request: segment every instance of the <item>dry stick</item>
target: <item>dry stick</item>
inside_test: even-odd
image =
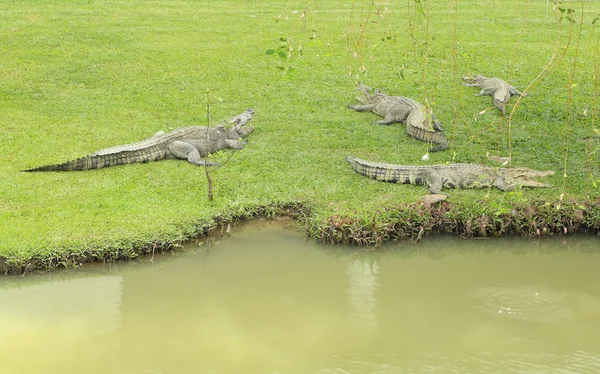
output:
[[[425,40],[425,44],[424,42],[425,47],[423,55],[423,89],[424,101],[427,102],[427,58],[429,42],[429,25],[430,13],[431,1],[427,1],[428,6],[427,7],[426,19]]]
[[[595,128],[595,121],[597,113],[598,98],[599,94],[598,76],[599,72],[598,53],[598,47],[600,44],[600,35],[599,35],[596,42],[594,49],[593,59],[594,63],[594,70],[593,83],[594,85],[593,106],[591,124],[591,135],[593,136]],[[593,185],[594,183],[593,175],[591,169],[591,159],[593,155],[600,147],[600,145],[595,151],[590,151],[590,138],[586,142],[586,151],[587,159],[588,177],[591,183],[588,183],[588,187],[586,193],[589,200],[590,191],[589,186]]]
[[[352,30],[352,22],[356,0],[353,0],[352,3],[349,14],[348,25],[346,36],[347,46],[347,51],[349,54],[351,50],[350,47],[350,33]]]
[[[453,80],[457,86],[458,84],[458,68],[456,56],[457,31],[458,9],[458,0],[455,0],[454,3],[455,10],[454,15],[454,21],[452,33],[452,49],[453,71]],[[458,101],[454,99],[454,112],[453,133],[451,139],[451,144],[453,145],[455,139],[456,129],[457,123],[459,119]],[[462,90],[461,88],[459,100],[462,102]],[[468,132],[468,126],[469,125],[465,126],[465,131]]]
[[[367,25],[368,25],[371,16],[372,10],[375,5],[375,0],[372,0],[371,5],[370,5],[368,14],[361,31],[357,42],[356,45],[360,51],[359,55],[360,55],[361,70],[364,69],[364,59],[362,47],[362,41],[364,37]]]
[[[207,177],[208,197],[209,201],[213,201],[212,179],[211,179],[208,167],[208,157],[209,153],[207,150],[205,157],[205,166],[204,164],[206,179]],[[206,92],[207,115],[207,146],[210,142],[210,104],[209,91]]]
[[[547,76],[561,63],[566,64],[564,58],[570,46],[572,39],[572,35],[573,27],[571,22],[567,42],[567,44],[561,54],[559,53],[561,22],[560,18],[558,22],[559,28],[557,34],[556,47],[553,55],[549,62],[533,81],[527,86],[523,92],[524,94],[529,91],[530,87],[539,84],[542,80],[541,76],[544,75],[544,79]],[[565,158],[563,170],[563,192],[561,196],[564,196],[564,192],[566,188],[566,166],[567,160],[565,154]],[[518,99],[510,114],[511,118],[522,99],[523,95],[521,95]],[[569,87],[569,96],[572,105],[572,87]],[[553,66],[549,67],[557,56],[559,60],[555,62]],[[581,34],[581,27],[580,30],[579,37],[577,43],[578,45]],[[573,77],[569,76],[571,83]],[[568,144],[566,151],[568,155]],[[568,118],[570,119],[570,113]]]
[[[548,62],[542,70],[530,84],[523,90],[523,94],[519,96],[509,115],[509,119],[511,119],[525,94],[529,92],[531,88],[536,86],[554,71],[555,68],[563,61],[566,54],[570,46],[571,40],[571,32],[567,40],[567,44],[562,52],[559,52],[560,43],[561,37],[560,39],[561,23],[559,19],[558,27],[557,36],[554,53]],[[557,61],[554,60],[558,57]],[[571,29],[572,32],[572,26]]]
[[[582,1],[581,6],[581,16],[579,32],[577,36],[573,61],[573,67],[570,74],[568,76],[569,81],[567,111],[567,117],[564,128],[564,139],[565,145],[563,171],[563,185],[561,197],[565,195],[566,190],[567,172],[567,164],[569,152],[569,140],[573,115],[573,83],[577,67],[577,59],[582,30],[584,13],[584,4]],[[569,34],[569,38],[571,38],[573,31],[573,22],[570,22]],[[570,2],[570,9],[572,9],[572,0]]]
[[[427,95],[427,58],[429,42],[429,28],[430,12],[431,4],[428,0],[427,10],[425,14],[426,21],[424,50],[423,53],[423,69],[422,73],[423,89],[423,101],[427,108],[431,109]],[[410,5],[410,0],[408,0],[407,5],[408,19],[410,32],[413,43],[413,48],[415,61],[417,61],[416,43],[417,43],[416,39],[414,35],[414,31],[411,18]]]
[[[417,42],[415,37],[414,34],[414,29],[412,23],[411,13],[410,8],[410,2],[413,0],[407,0],[407,7],[408,19],[410,34],[413,44],[413,55],[416,61],[417,52],[416,50],[416,46]]]
[[[352,57],[353,55],[351,47],[350,35],[352,30],[352,22],[355,6],[355,0],[353,0],[352,5],[350,11],[348,22],[348,27],[346,35],[347,47],[347,52],[348,56],[351,56],[349,60],[349,63],[347,69],[348,77],[349,79],[352,75]]]
[[[511,138],[512,120],[515,110],[516,105],[515,105],[509,115],[507,125],[508,129],[507,139],[509,167],[511,165],[512,155],[512,145]],[[525,31],[525,24],[528,19],[527,17],[529,13],[529,7],[527,7],[525,14],[525,19],[521,26],[521,30],[513,51],[513,56],[511,60],[510,59],[510,64],[512,64],[516,58],[517,51],[520,44]],[[509,64],[509,78],[507,83],[511,84],[510,83],[510,73],[512,72],[512,68]]]
[[[305,30],[306,24],[306,19],[308,11],[310,8],[310,4],[309,4],[306,9],[303,10],[298,17],[291,30],[288,45],[288,57],[292,58],[291,57],[291,51],[293,50],[293,46],[294,36],[296,34],[296,30],[301,22],[302,24],[302,30]],[[313,24],[313,31],[314,29],[314,14],[312,18]],[[301,50],[301,45],[300,43],[299,50]]]
[[[454,152],[457,154],[460,152],[476,139],[480,134],[487,131],[495,122],[494,120],[487,125],[476,133],[475,135],[471,136],[469,140],[463,145]],[[483,110],[486,111],[495,107],[490,107]]]
[[[440,82],[441,80],[442,74],[444,71],[445,66],[447,62],[446,58],[444,57],[442,58],[441,58],[439,67],[437,70],[437,74],[435,78],[434,82]],[[438,92],[437,85],[433,85],[433,92],[429,95],[431,98],[432,105],[430,109],[432,109],[435,105],[435,100],[437,96]]]
[[[523,90],[523,94],[527,93],[530,89],[538,85],[544,79],[554,71],[554,70],[562,61],[568,50],[570,46],[571,41],[570,34],[567,43],[567,44],[561,54],[559,51],[560,43],[561,37],[560,39],[561,23],[559,19],[559,28],[557,32],[557,37],[556,44],[554,52],[550,60],[542,70],[530,84]],[[511,117],[520,103],[524,95],[520,95],[511,112],[510,115]],[[557,57],[560,58],[552,66],[552,64]]]

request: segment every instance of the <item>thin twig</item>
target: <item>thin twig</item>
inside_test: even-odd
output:
[[[213,196],[212,181],[209,170],[208,164],[209,160],[208,156],[209,156],[208,148],[210,143],[210,92],[208,89],[206,93],[207,117],[207,132],[206,130],[207,136],[206,138],[207,142],[207,148],[205,156],[205,161],[204,165],[205,173],[207,179],[208,197],[209,201],[213,202]]]

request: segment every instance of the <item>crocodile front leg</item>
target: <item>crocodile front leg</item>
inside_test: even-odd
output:
[[[175,157],[181,159],[187,159],[187,161],[195,165],[202,166],[206,165],[209,166],[218,166],[218,164],[210,161],[207,163],[201,156],[198,150],[192,144],[177,140],[178,141],[174,141],[167,146],[168,151]]]
[[[484,87],[486,88],[482,88],[478,94],[475,94],[475,96],[492,95],[493,95],[496,90],[496,88],[494,87]]]
[[[225,139],[225,144],[226,142],[227,146],[233,149],[239,150],[243,149],[243,148],[247,142],[246,140],[235,140]]]
[[[376,104],[367,104],[365,105],[348,105],[348,108],[361,112],[366,111],[371,111],[374,109],[375,105]]]
[[[514,186],[508,185],[504,179],[504,178],[499,177],[495,179],[493,183],[493,186],[504,192],[506,192],[514,190]]]
[[[443,181],[441,177],[432,173],[427,173],[426,177],[425,178],[426,183],[429,187],[431,194],[440,194],[443,186]]]

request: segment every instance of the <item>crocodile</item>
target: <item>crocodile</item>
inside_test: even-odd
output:
[[[254,113],[253,109],[249,109],[228,121],[234,125],[227,129],[223,123],[212,127],[193,126],[180,128],[167,133],[160,131],[150,138],[139,142],[103,149],[84,157],[58,164],[49,165],[23,170],[25,172],[54,171],[78,171],[102,168],[126,164],[143,163],[168,159],[185,159],[192,164],[202,166],[215,166],[219,164],[203,159],[209,154],[228,148],[239,150],[243,148],[246,142],[245,138],[253,131],[253,127],[245,126],[251,119]]]
[[[491,95],[493,104],[497,108],[501,110],[503,117],[505,114],[505,106],[512,96],[518,95],[527,96],[503,80],[498,78],[488,78],[482,75],[478,75],[474,77],[468,76],[463,77],[463,79],[465,86],[478,87],[482,88],[476,96]]]
[[[530,179],[536,177],[544,177],[554,175],[554,171],[538,171],[525,168],[499,168],[489,167],[477,164],[448,164],[426,165],[399,165],[370,162],[347,155],[346,159],[357,173],[381,181],[396,183],[428,186],[432,194],[439,194],[443,188],[488,188],[495,187],[503,191],[511,191],[519,187],[553,187],[550,185]]]
[[[370,111],[384,118],[376,123],[386,125],[394,123],[406,123],[407,133],[415,139],[435,144],[429,151],[440,151],[448,148],[448,142],[444,134],[441,123],[437,119],[431,110],[425,107],[416,101],[410,98],[399,96],[389,96],[376,89],[373,89],[361,83],[356,88],[364,94],[356,98],[361,104],[353,105],[349,105],[349,108],[358,111]]]

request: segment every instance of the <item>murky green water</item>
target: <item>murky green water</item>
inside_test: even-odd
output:
[[[162,373],[572,373],[599,373],[600,369],[600,241],[599,237],[564,237],[539,240],[509,239],[468,241],[451,237],[425,240],[419,244],[403,243],[402,250],[353,253],[346,248],[321,246],[274,223],[256,223],[213,246],[204,245],[186,254],[106,267],[91,266],[76,271],[0,279],[0,373]]]

